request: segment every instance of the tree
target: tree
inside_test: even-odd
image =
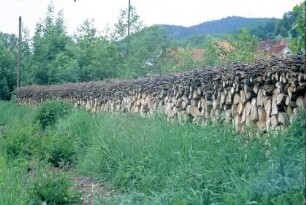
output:
[[[11,94],[15,88],[16,86],[16,77],[17,57],[17,52],[16,48],[18,40],[16,36],[8,34],[0,33],[0,100],[10,100],[11,96]]]
[[[290,43],[290,48],[294,53],[301,52],[305,53],[305,2],[304,2],[299,5],[295,6],[293,9],[293,13],[296,18],[295,17],[295,21],[291,26],[291,28],[289,33],[291,34]]]
[[[71,38],[67,36],[66,28],[64,24],[64,18],[62,12],[59,12],[56,16],[54,13],[54,8],[51,3],[48,7],[46,18],[41,22],[37,24],[34,37],[33,38],[33,58],[32,56],[33,63],[31,67],[32,73],[32,78],[33,83],[42,84],[50,84],[62,82],[73,82],[78,81],[78,65],[75,60],[74,52],[75,46]]]
[[[261,56],[261,54],[258,50],[259,40],[257,37],[251,35],[248,29],[245,28],[240,30],[238,34],[227,35],[222,38],[220,37],[214,37],[210,36],[206,37],[203,49],[205,50],[204,55],[204,59],[203,63],[207,66],[212,66],[229,64],[234,63],[241,63],[252,62],[257,58]]]
[[[127,32],[129,27],[129,34],[131,35],[138,32],[144,28],[143,22],[140,20],[140,16],[136,13],[136,9],[131,4],[130,7],[130,16],[128,9],[126,10],[121,10],[117,23],[115,24],[115,28],[112,36],[114,41],[115,39],[116,41],[124,39],[128,34]],[[129,25],[128,26],[128,21],[129,23]],[[129,21],[128,20],[129,17]]]
[[[118,72],[119,58],[119,53],[117,43],[118,42],[107,40],[107,38],[102,36],[98,36],[97,31],[93,24],[95,22],[92,20],[86,20],[80,27],[76,36],[77,48],[77,58],[80,68],[80,81],[97,80],[101,80],[107,78],[112,78],[116,77]]]
[[[130,37],[129,42],[129,52],[125,60],[125,71],[122,75],[136,78],[134,77],[144,76],[148,74],[152,74],[160,72],[162,64],[160,64],[166,53],[167,43],[167,37],[164,29],[157,26],[146,28]]]
[[[228,39],[229,43],[233,46],[233,50],[228,50],[229,61],[227,63],[237,62],[238,63],[251,62],[253,61],[260,56],[261,56],[261,54],[258,50],[259,43],[259,39],[255,36],[251,35],[248,29],[245,28],[240,30],[239,34],[234,36],[229,36]]]
[[[120,63],[119,76],[124,77],[134,78],[147,75],[147,74],[159,72],[161,67],[159,62],[165,55],[165,51],[167,42],[167,38],[165,30],[160,27],[155,26],[148,28],[145,27],[136,12],[136,9],[132,6],[130,6],[130,19],[129,23],[130,29],[129,36],[127,35],[128,23],[128,10],[122,10],[118,18],[118,22],[115,24],[115,28],[114,32],[112,36],[112,40],[117,42],[118,47],[119,51]]]

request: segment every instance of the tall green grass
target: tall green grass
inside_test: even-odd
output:
[[[25,187],[26,182],[25,178],[26,174],[25,168],[24,170],[21,166],[15,167],[17,166],[10,166],[7,164],[6,157],[4,157],[1,153],[0,156],[0,204],[24,204],[28,199],[27,191]]]
[[[49,166],[61,166],[61,163],[74,167],[78,174],[100,178],[109,188],[117,190],[108,200],[102,197],[97,202],[108,204],[209,204],[217,203],[230,204],[300,204],[304,202],[303,192],[304,186],[305,154],[304,139],[305,129],[301,123],[305,119],[301,116],[285,131],[266,134],[247,135],[239,134],[226,125],[211,125],[204,127],[191,124],[182,125],[175,123],[167,123],[164,117],[159,115],[146,118],[135,115],[114,113],[92,115],[83,110],[74,109],[64,118],[59,119],[55,125],[45,131],[40,141],[30,156]],[[35,111],[29,108],[23,107],[17,108],[14,104],[0,102],[0,111],[4,107],[15,110],[12,116],[0,113],[0,120],[7,123],[9,119],[18,118],[22,121],[32,122]],[[37,135],[34,123],[31,124],[33,133]],[[21,127],[15,126],[20,132],[15,131],[11,134],[23,132]]]
[[[35,113],[35,108],[31,108],[26,106],[16,106],[15,102],[0,101],[0,125],[9,124],[11,124],[18,119],[18,120],[26,122],[30,122],[32,120]]]
[[[271,204],[294,204],[303,202],[304,172],[305,165],[304,150],[304,129],[302,125],[296,122],[286,131],[262,135],[250,139],[243,135],[235,133],[232,129],[224,125],[201,127],[192,124],[182,125],[174,123],[168,124],[163,117],[145,118],[133,115],[119,114],[101,114],[92,116],[83,111],[77,111],[59,124],[58,132],[73,136],[75,143],[82,154],[79,158],[77,164],[78,169],[81,173],[98,177],[109,182],[111,186],[122,192],[112,200],[104,203],[136,203],[205,204],[218,203],[243,204],[248,203]]]
[[[37,116],[36,109],[25,107],[24,106],[18,107],[11,102],[0,102],[0,185],[0,204],[40,204],[43,202],[50,204],[63,204],[78,203],[81,195],[76,191],[72,189],[72,185],[68,175],[59,171],[54,172],[54,166],[60,165],[66,165],[72,157],[74,149],[67,138],[61,137],[54,139],[53,130],[43,133],[39,125],[34,120],[34,116]]]

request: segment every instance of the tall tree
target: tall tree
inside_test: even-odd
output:
[[[32,70],[33,82],[39,84],[48,84],[64,82],[73,82],[78,81],[78,64],[74,57],[74,53],[73,51],[75,46],[71,38],[67,35],[66,28],[64,24],[64,20],[62,12],[59,12],[56,16],[54,11],[54,7],[51,3],[48,7],[46,18],[41,22],[37,24],[34,37],[33,38],[33,61],[35,62],[32,66]]]
[[[296,17],[294,22],[292,23],[291,28],[289,33],[291,34],[290,43],[290,48],[294,53],[298,52],[302,52],[305,53],[305,2],[301,3],[301,4],[294,7],[292,12],[295,17]]]
[[[17,44],[18,40],[16,36],[15,35],[0,33],[0,100],[9,100],[11,97],[11,95],[16,86],[16,76],[17,56]]]
[[[119,61],[120,61],[118,49],[117,42],[109,40],[105,37],[98,35],[97,29],[94,26],[94,20],[86,20],[79,28],[76,36],[77,46],[77,58],[79,63],[80,69],[80,81],[97,80],[101,80],[107,78],[113,78],[117,76],[117,72]]]
[[[124,63],[123,67],[124,69],[122,75],[135,78],[135,77],[144,76],[148,74],[152,74],[155,73],[160,72],[161,66],[161,62],[165,55],[167,44],[167,38],[164,30],[156,25],[152,27],[146,28],[130,37],[129,42],[129,52],[124,59]],[[126,44],[122,43],[121,46]]]
[[[134,6],[130,5],[128,9],[125,10],[121,10],[117,23],[115,24],[115,28],[112,36],[114,40],[121,40],[125,38],[128,34],[127,32],[129,29],[129,35],[131,35],[138,32],[144,28],[144,25],[136,11],[136,9]]]

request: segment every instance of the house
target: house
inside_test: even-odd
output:
[[[266,58],[269,58],[273,56],[279,57],[283,57],[287,55],[290,51],[287,40],[281,39],[279,40],[267,40],[260,42],[259,49],[264,52]]]

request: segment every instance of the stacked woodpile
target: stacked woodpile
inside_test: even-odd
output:
[[[107,81],[49,86],[30,86],[21,88],[17,90],[18,103],[35,105],[51,98],[64,99],[70,101],[76,106],[82,106],[93,112],[105,111],[110,112],[134,112],[146,115],[158,111],[165,112],[170,120],[175,119],[181,122],[191,121],[195,123],[204,124],[221,120],[232,122],[236,129],[240,130],[247,126],[257,127],[263,130],[268,130],[287,125],[297,114],[299,107],[303,107],[306,87],[306,77],[304,69],[304,55],[293,55],[285,58],[273,58],[267,61],[259,61],[253,64],[235,64],[225,67],[194,70],[178,74],[154,76],[136,80],[112,81]]]

